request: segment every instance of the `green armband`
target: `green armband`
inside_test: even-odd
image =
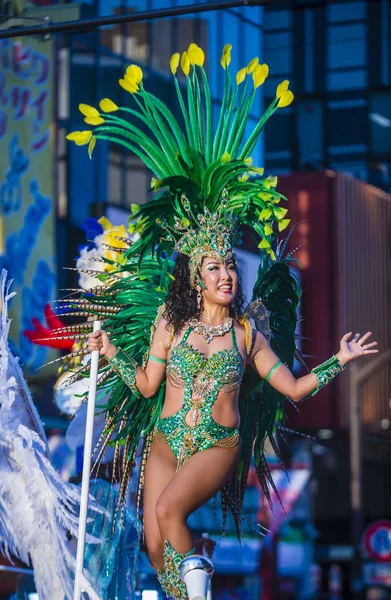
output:
[[[149,359],[163,364],[167,364],[167,361],[164,359],[162,359],[158,357],[152,356],[154,355],[149,355]]]
[[[117,353],[109,361],[111,365],[124,382],[130,389],[135,396],[139,397],[140,393],[136,385],[135,379],[139,366],[135,360],[131,357],[126,354],[123,349],[119,349]]]
[[[318,383],[317,388],[309,396],[313,396],[317,393],[334,378],[346,367],[341,365],[337,357],[333,355],[330,359],[318,366],[314,368],[311,372],[315,374],[317,378]]]
[[[279,361],[272,367],[268,373],[265,378],[265,379],[268,383],[270,379],[276,370],[283,364],[282,361]]]

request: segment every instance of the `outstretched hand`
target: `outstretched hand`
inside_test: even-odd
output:
[[[376,347],[378,342],[374,341],[367,343],[368,338],[373,334],[369,331],[362,336],[357,332],[351,339],[352,333],[351,331],[343,336],[340,342],[340,349],[336,356],[341,364],[344,365],[348,362],[361,356],[365,356],[371,354],[378,353],[379,351]]]

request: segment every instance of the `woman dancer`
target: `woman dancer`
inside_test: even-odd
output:
[[[186,521],[188,515],[220,491],[223,511],[223,530],[227,509],[232,510],[239,537],[243,497],[252,453],[259,480],[266,497],[270,499],[268,485],[274,485],[263,453],[266,438],[276,447],[273,435],[282,420],[285,396],[296,402],[316,393],[354,358],[376,352],[376,342],[367,342],[371,334],[344,334],[338,354],[298,380],[290,373],[296,351],[295,334],[298,289],[284,256],[286,244],[277,244],[277,235],[289,224],[274,177],[262,178],[263,169],[253,166],[250,156],[265,123],[275,111],[291,103],[293,95],[286,80],[277,87],[275,99],[245,140],[246,125],[257,88],[265,81],[269,68],[255,59],[237,73],[234,87],[228,73],[231,45],[224,46],[221,64],[226,73],[222,108],[213,137],[211,97],[203,65],[204,53],[193,43],[184,54],[174,54],[170,62],[185,128],[184,134],[174,116],[162,102],[143,88],[141,68],[131,64],[120,84],[133,98],[132,108],[122,108],[107,98],[101,101],[100,110],[82,103],[80,109],[94,130],[75,132],[67,137],[80,145],[89,144],[90,155],[98,138],[122,144],[140,157],[156,176],[151,182],[157,197],[139,207],[132,204],[130,232],[140,236],[117,261],[109,260],[110,273],[100,278],[103,284],[68,304],[90,320],[66,331],[89,339],[86,351],[99,350],[102,357],[99,386],[111,398],[106,406],[107,422],[97,462],[111,439],[115,445],[114,470],[121,478],[120,498],[124,499],[141,439],[142,449],[139,483],[139,500],[144,489],[144,535],[151,560],[167,596],[186,599],[186,590],[179,576],[179,564],[194,549]],[[260,265],[251,303],[245,310],[234,251],[241,225],[247,225],[260,240]],[[175,75],[180,64],[186,79],[187,104]],[[89,334],[93,315],[104,320],[104,331]],[[138,119],[149,128],[150,138],[137,125]],[[115,115],[117,111],[130,115],[131,121]],[[200,77],[204,94],[201,100]]]

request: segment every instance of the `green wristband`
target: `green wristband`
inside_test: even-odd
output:
[[[341,372],[344,370],[345,366],[341,365],[337,357],[333,355],[332,357],[320,365],[314,368],[311,372],[315,374],[317,378],[318,383],[317,388],[309,395],[313,396],[317,393],[334,378]]]

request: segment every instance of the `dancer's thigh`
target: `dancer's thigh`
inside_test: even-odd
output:
[[[185,463],[160,495],[158,511],[162,514],[172,514],[173,517],[185,519],[193,512],[214,496],[226,483],[233,471],[239,458],[240,446],[232,448],[221,448],[215,447],[200,451],[194,455]]]
[[[161,442],[155,439],[152,445],[147,461],[145,469],[143,510],[144,514],[144,533],[146,545],[150,554],[159,554],[163,547],[163,543],[156,517],[156,507],[157,501],[167,486],[172,480],[175,474],[177,461],[169,445]]]

